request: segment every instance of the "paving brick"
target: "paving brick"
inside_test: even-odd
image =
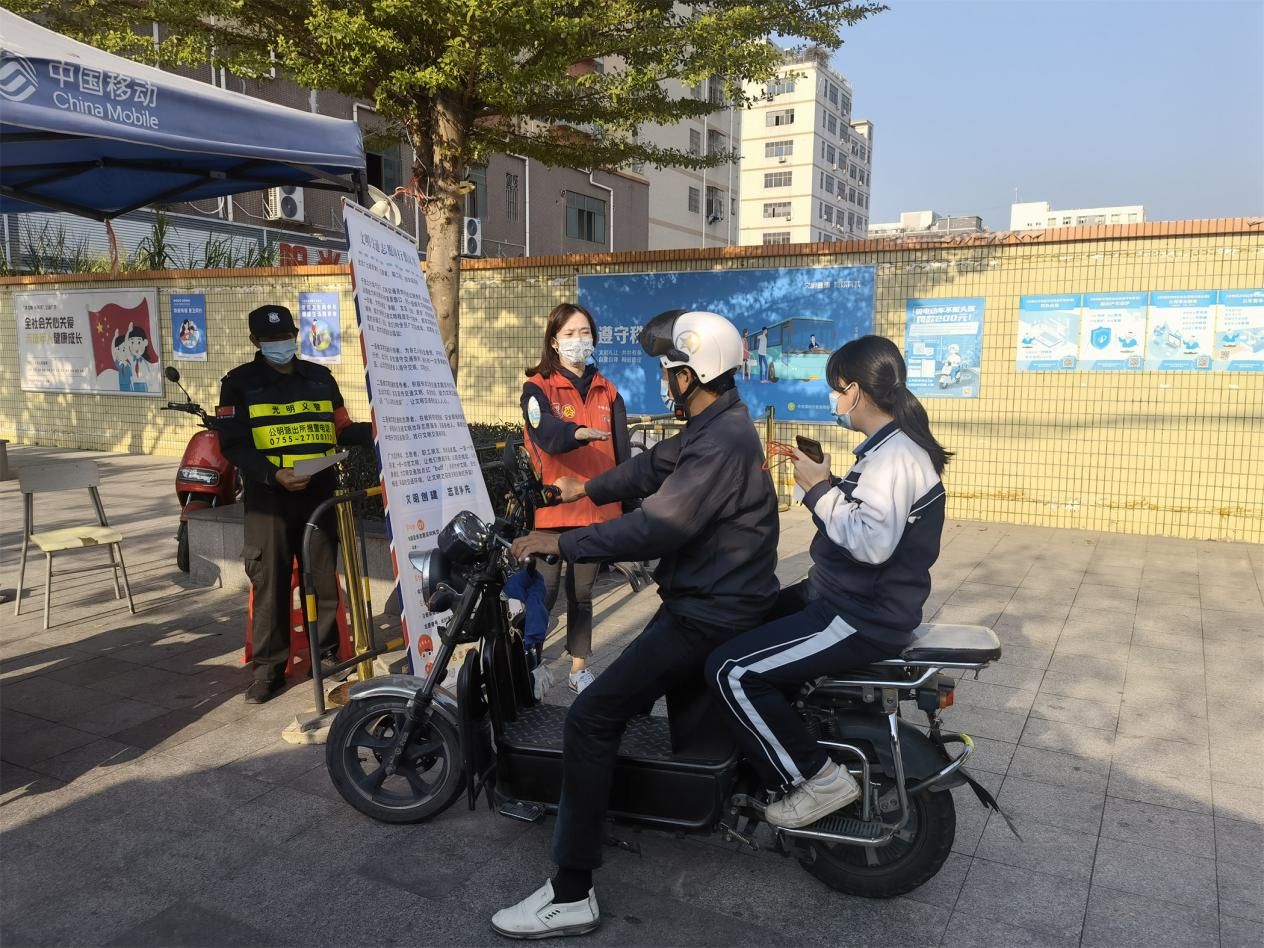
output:
[[[1216,817],[1221,817],[1264,824],[1264,789],[1258,786],[1245,786],[1229,782],[1212,780],[1213,799]]]
[[[1135,801],[1108,797],[1101,827],[1102,837],[1136,842],[1155,848],[1210,858],[1216,858],[1215,834],[1211,815]]]
[[[1112,695],[1104,695],[1098,700],[1081,699],[1055,694],[1041,693],[1034,700],[1030,713],[1032,717],[1069,724],[1077,724],[1104,730],[1114,729],[1118,720],[1118,698]]]
[[[1045,720],[1033,717],[1028,719],[1018,743],[1022,746],[1029,746],[1101,761],[1109,761],[1114,750],[1115,736],[1113,730],[1103,730]]]
[[[1184,771],[1152,771],[1141,766],[1116,763],[1110,770],[1108,796],[1198,813],[1210,814],[1212,810],[1212,785],[1209,777],[1196,778]]]
[[[978,916],[957,910],[951,917],[941,945],[945,948],[1078,948],[1080,941],[1079,935],[1066,931],[1054,933],[1011,925],[994,918]]]
[[[1091,890],[1083,934],[1082,945],[1097,948],[1122,948],[1126,946],[1145,946],[1149,948],[1188,948],[1195,945],[1214,945],[1219,927],[1214,907],[1194,909],[1155,899],[1118,891],[1095,884]]]
[[[1218,862],[1234,864],[1264,872],[1264,829],[1259,824],[1226,819],[1218,817],[1214,819],[1216,847],[1216,858]]]
[[[1075,937],[1080,933],[1088,896],[1088,883],[1072,880],[976,858],[970,870],[956,907],[957,912],[990,918],[1023,928],[1033,929],[1056,938]]]
[[[1157,849],[1153,847],[1106,838],[1099,840],[1093,879],[1094,884],[1130,893],[1198,908],[1216,904],[1216,864],[1214,860]]]
[[[1104,803],[1104,792],[1088,790],[1074,790],[1061,786],[1054,786],[1007,775],[997,801],[1012,818],[1033,820],[1079,833],[1098,834]]]
[[[1097,840],[1096,833],[1078,832],[1040,822],[1024,814],[1010,813],[1021,834],[1021,840],[1014,836],[1004,820],[994,814],[990,817],[975,853],[976,857],[1007,865],[1019,867],[1076,880],[1088,881],[1091,877]],[[1012,803],[1003,799],[1000,804],[1009,812]]]
[[[1258,922],[1264,922],[1264,875],[1258,869],[1227,862],[1217,862],[1219,906],[1222,913]]]
[[[1247,919],[1238,918],[1222,914],[1220,918],[1220,948],[1257,948],[1264,943],[1264,925]]]
[[[1110,765],[1108,760],[1094,760],[1020,744],[1014,751],[1007,773],[1018,778],[1056,786],[1099,793],[1106,789]]]

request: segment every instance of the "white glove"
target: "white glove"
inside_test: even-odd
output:
[[[554,683],[553,676],[548,666],[542,663],[531,671],[533,694],[536,701],[542,701],[544,696]]]

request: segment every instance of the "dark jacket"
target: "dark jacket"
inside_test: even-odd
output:
[[[922,609],[931,589],[930,567],[938,557],[945,513],[945,491],[928,454],[892,422],[873,434],[855,449],[856,463],[843,478],[816,485],[804,496],[803,503],[812,513],[818,532],[809,548],[813,565],[809,574],[810,589],[863,636],[890,646],[896,651],[911,642],[911,632],[922,622]]]
[[[573,562],[661,558],[654,575],[667,610],[683,618],[744,630],[759,624],[772,606],[780,586],[775,575],[779,526],[777,500],[758,437],[746,406],[732,389],[687,424],[684,431],[588,482],[587,495],[598,504],[638,497],[645,498],[639,509],[614,520],[569,531],[560,538],[562,557]]]
[[[336,381],[328,368],[318,363],[295,359],[293,373],[277,372],[259,352],[252,361],[234,368],[222,380],[216,423],[222,451],[240,470],[248,496],[269,492],[276,487],[277,458],[283,459],[286,453],[302,455],[307,446],[300,442],[273,449],[258,447],[253,433],[260,423],[259,416],[251,416],[250,405],[275,405],[287,410],[293,407],[298,410],[275,418],[279,422],[309,423],[318,427],[332,424],[335,437],[328,442],[318,435],[314,448],[329,447],[334,440],[340,446],[358,445],[372,447],[371,424],[350,422]],[[336,472],[331,468],[316,475],[303,494],[314,496],[331,494],[336,484]]]

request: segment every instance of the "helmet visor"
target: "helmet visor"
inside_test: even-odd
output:
[[[676,309],[664,312],[652,318],[643,328],[638,338],[640,345],[647,354],[655,358],[665,358],[672,362],[688,363],[689,356],[675,347],[673,331],[676,319],[687,310]]]

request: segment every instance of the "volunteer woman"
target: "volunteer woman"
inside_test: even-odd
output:
[[[613,383],[600,374],[589,360],[595,348],[596,324],[587,309],[565,302],[553,308],[548,317],[540,363],[528,370],[521,397],[525,444],[542,482],[550,485],[565,476],[587,481],[629,457],[625,406]],[[570,564],[566,571],[567,613],[567,651],[571,654],[570,688],[578,694],[594,680],[586,666],[591,650],[592,624],[592,590],[600,565],[594,564]],[[597,506],[585,497],[576,502],[537,510],[534,528],[559,532],[617,518],[623,511],[618,503]],[[559,590],[562,565],[549,566],[541,561],[537,564],[546,582],[548,608],[553,608]]]
[[[717,649],[708,659],[706,680],[732,716],[738,737],[770,786],[786,789],[786,794],[766,807],[766,820],[787,829],[804,827],[856,800],[860,790],[846,768],[833,762],[810,734],[786,696],[804,682],[897,656],[911,642],[931,587],[930,568],[939,554],[946,496],[939,477],[950,456],[931,434],[926,410],[906,386],[905,364],[899,348],[887,338],[866,335],[833,352],[825,368],[837,424],[868,436],[854,451],[857,460],[842,479],[831,475],[829,454],[819,464],[795,452],[795,494],[811,512],[818,531],[809,549],[813,564],[805,584],[782,593],[799,599],[797,612],[750,631]]]

